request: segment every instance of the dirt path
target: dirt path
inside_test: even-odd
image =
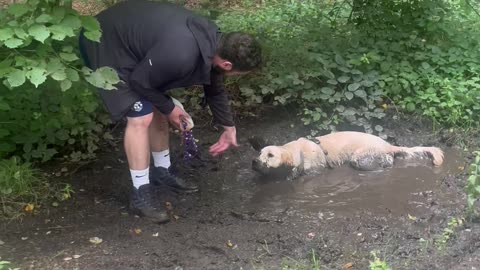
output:
[[[264,115],[258,120],[241,120],[238,135],[242,146],[238,151],[229,153],[220,160],[209,159],[204,167],[181,171],[182,176],[194,178],[201,186],[200,194],[175,197],[164,196],[173,206],[177,220],[165,225],[159,226],[131,215],[126,208],[129,177],[121,147],[117,146],[103,153],[98,161],[77,171],[70,180],[75,190],[74,198],[56,208],[43,209],[40,215],[26,218],[22,223],[16,222],[2,225],[0,234],[2,259],[9,260],[22,269],[257,269],[265,268],[276,269],[288,258],[298,261],[295,270],[307,265],[313,251],[323,269],[341,269],[353,265],[350,269],[367,269],[371,251],[378,250],[393,269],[480,269],[480,231],[477,223],[466,223],[455,228],[444,248],[431,242],[435,239],[440,240],[450,218],[462,216],[464,201],[463,184],[465,177],[462,167],[469,161],[460,159],[458,151],[447,150],[447,167],[438,173],[428,167],[418,168],[396,168],[384,173],[368,175],[342,169],[320,178],[305,177],[294,183],[261,183],[250,170],[251,159],[256,153],[247,143],[247,137],[253,134],[264,136],[275,142],[283,143],[308,133],[294,116],[281,109]],[[445,147],[440,138],[433,138],[424,122],[400,121],[386,121],[385,127],[395,143],[407,145],[434,144]],[[194,134],[203,150],[217,139],[218,133],[198,123]],[[88,242],[91,237],[99,237],[104,241],[97,245]],[[172,145],[178,145],[178,138],[172,138]]]

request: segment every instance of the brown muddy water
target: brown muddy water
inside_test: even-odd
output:
[[[429,164],[429,160],[420,160],[410,161],[397,159],[394,167],[379,171],[367,172],[355,170],[347,166],[324,170],[321,174],[303,176],[291,182],[282,180],[268,179],[268,181],[257,179],[253,193],[249,196],[245,196],[241,207],[243,211],[278,213],[288,211],[290,215],[298,215],[304,218],[332,219],[336,215],[343,215],[354,214],[359,211],[368,209],[372,214],[414,215],[427,209],[429,205],[422,199],[438,189],[440,180],[447,175],[457,174],[463,170],[465,161],[458,150],[450,149],[445,149],[445,161],[441,167],[433,167]],[[247,169],[240,169],[238,176],[239,181],[228,182],[234,184],[246,179],[251,179],[256,177],[255,173]],[[248,193],[247,189],[252,189],[252,187],[237,186],[223,187],[230,193]],[[447,201],[450,194],[442,194]]]
[[[417,167],[400,160],[394,168],[377,172],[359,172],[346,167],[326,170],[318,175],[304,176],[292,182],[278,181],[263,181],[251,168],[251,161],[258,153],[248,145],[248,137],[253,134],[265,137],[275,144],[282,144],[309,133],[303,127],[292,128],[293,118],[276,112],[245,122],[238,127],[240,148],[219,158],[206,158],[205,163],[193,168],[183,168],[179,139],[172,135],[172,153],[174,166],[182,177],[195,181],[201,186],[200,193],[159,198],[172,203],[174,218],[169,224],[158,225],[129,213],[127,192],[131,184],[120,138],[114,149],[105,147],[98,160],[79,169],[67,179],[75,191],[72,198],[56,207],[44,205],[39,212],[25,217],[22,221],[0,222],[0,256],[22,269],[56,269],[60,270],[95,269],[222,269],[286,269],[280,266],[287,257],[307,265],[315,253],[322,269],[346,269],[344,265],[350,265],[352,269],[369,269],[370,251],[378,251],[392,269],[424,269],[473,270],[480,265],[480,225],[471,221],[455,229],[444,249],[438,250],[436,244],[424,245],[441,239],[451,217],[461,217],[464,212],[465,197],[464,186],[466,176],[462,169],[472,159],[446,147],[442,140],[425,125],[417,121],[386,121],[384,126],[391,134],[391,143],[408,146],[423,145],[435,145],[445,150],[445,163],[439,168],[433,168],[426,163]],[[218,139],[219,133],[208,128],[199,128],[195,132],[202,154]],[[88,240],[97,236],[104,241],[100,244],[93,244]],[[408,213],[416,218],[409,220]],[[58,164],[58,171],[65,165]]]

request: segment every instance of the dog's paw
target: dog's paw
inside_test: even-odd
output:
[[[295,167],[293,167],[289,175],[287,175],[286,180],[288,181],[292,181],[298,177],[301,173],[301,170],[299,168]]]

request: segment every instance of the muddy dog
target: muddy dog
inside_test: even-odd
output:
[[[431,159],[434,166],[440,166],[443,162],[444,155],[442,150],[436,147],[407,147],[395,146],[377,136],[360,132],[344,131],[316,137],[316,142],[303,138],[293,141],[281,146],[269,145],[260,149],[260,155],[252,161],[252,169],[262,174],[279,173],[277,172],[287,173],[287,179],[292,180],[304,172],[315,171],[326,167],[332,168],[348,164],[357,170],[368,171],[372,171],[393,166],[395,158],[400,157],[410,159],[418,157],[422,158],[426,157]],[[259,149],[262,142],[251,140],[252,147]]]

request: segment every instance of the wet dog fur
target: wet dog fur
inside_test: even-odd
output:
[[[333,133],[315,138],[316,142],[305,138],[301,138],[280,146],[270,145],[264,140],[257,138],[250,138],[250,143],[261,154],[252,161],[252,169],[264,175],[275,173],[285,173],[288,180],[292,180],[301,174],[311,171],[316,171],[326,168],[333,168],[347,164],[358,170],[367,171],[372,171],[392,167],[394,163],[395,158],[402,157],[407,159],[418,158],[429,158],[434,166],[440,166],[443,162],[444,155],[442,150],[436,147],[409,147],[395,146],[377,136],[361,132],[347,131]]]

